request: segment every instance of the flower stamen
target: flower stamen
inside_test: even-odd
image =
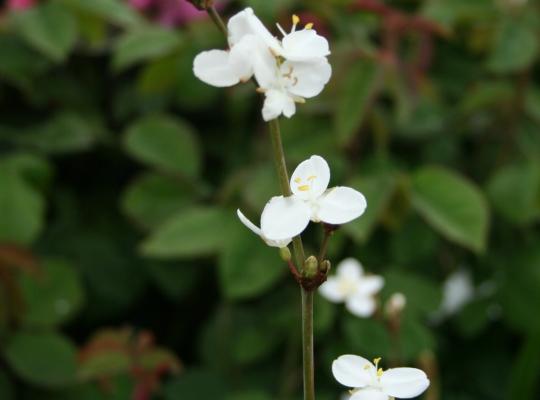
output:
[[[311,30],[313,28],[314,24],[315,23],[309,23],[305,25],[305,29],[307,30]]]

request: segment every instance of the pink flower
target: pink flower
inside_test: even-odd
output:
[[[8,0],[7,4],[7,8],[11,10],[25,10],[30,8],[36,5],[37,0]]]
[[[206,12],[198,10],[187,0],[128,0],[131,6],[141,11],[159,23],[166,26],[175,26],[184,24],[207,17]],[[216,3],[217,9],[221,8],[226,1],[226,0]]]
[[[142,10],[148,9],[156,1],[152,0],[130,0],[130,5],[137,9]]]

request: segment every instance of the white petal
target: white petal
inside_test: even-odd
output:
[[[346,292],[341,290],[341,286],[339,278],[334,277],[329,277],[326,282],[323,283],[319,288],[319,293],[328,300],[335,303],[343,302],[346,296]]]
[[[287,95],[285,101],[283,112],[283,115],[288,118],[291,118],[296,112],[296,105],[293,98],[291,96]]]
[[[277,51],[280,51],[281,47],[278,40],[270,33],[259,19],[254,13],[252,8],[246,8],[229,19],[228,26],[229,43],[232,47],[241,40],[246,35],[253,34],[261,38],[265,42],[267,46]]]
[[[384,371],[380,379],[381,385],[384,392],[390,396],[393,396],[399,398],[410,398],[415,397],[423,393],[428,387],[430,383],[426,375],[422,370],[414,368],[395,368]]]
[[[308,61],[328,56],[330,53],[328,41],[323,37],[319,35],[312,29],[296,31],[285,36],[282,41],[283,51],[281,54],[285,59],[292,61]]]
[[[376,374],[375,367],[371,362],[364,358],[354,355],[342,355],[332,363],[332,372],[336,380],[343,385],[352,388],[360,388],[371,385],[373,380],[373,376]]]
[[[265,92],[266,96],[262,112],[264,121],[269,121],[277,118],[289,107],[292,100],[285,91],[274,89],[270,89]]]
[[[313,155],[309,159],[301,162],[292,174],[290,183],[292,192],[298,197],[306,200],[316,198],[322,195],[327,188],[330,180],[330,170],[328,164],[325,159],[317,155]]]
[[[254,34],[247,34],[239,42],[232,47],[230,54],[230,64],[238,73],[242,73],[242,80],[245,81],[250,78],[254,74],[258,84],[263,88],[269,88],[276,84],[277,74],[276,60],[262,40]]]
[[[360,280],[360,279],[363,274],[363,268],[360,262],[353,258],[348,258],[343,260],[337,265],[336,270],[338,276],[343,279],[356,282]]]
[[[367,388],[365,389],[361,389],[357,391],[351,396],[349,400],[388,400],[389,397],[384,393],[380,390],[371,388]]]
[[[346,308],[353,314],[360,317],[367,317],[372,316],[376,308],[376,304],[373,298],[360,293],[352,296],[347,299],[346,304]]]
[[[241,76],[229,63],[229,52],[221,50],[211,50],[203,52],[196,56],[193,66],[193,69],[195,76],[204,82],[213,86],[220,87],[227,87],[232,86],[240,82]]]
[[[285,240],[296,236],[302,232],[309,224],[311,211],[309,207],[302,201],[293,196],[289,197],[278,196],[280,197],[274,197],[268,202],[263,211],[261,219],[261,229],[263,234],[267,239],[276,241]]]
[[[365,197],[360,192],[348,187],[336,187],[327,191],[318,201],[319,209],[317,213],[317,219],[330,224],[343,224],[351,221],[361,216],[365,211],[367,204]]]
[[[376,275],[372,275],[370,276],[364,276],[358,284],[358,291],[366,295],[373,295],[380,291],[384,285],[384,278],[380,276]]]
[[[259,236],[263,235],[262,234],[261,229],[254,224],[238,209],[237,211],[237,215],[242,223],[249,229],[254,233]]]
[[[314,62],[284,62],[281,67],[281,72],[284,77],[290,76],[290,79],[285,79],[287,90],[292,94],[304,98],[310,98],[316,96],[321,93],[325,86],[329,81],[332,74],[332,70],[331,66],[325,58],[321,58]]]

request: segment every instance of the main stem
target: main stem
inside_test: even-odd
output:
[[[314,351],[313,328],[313,291],[309,291],[301,287],[302,313],[302,332],[303,354],[303,371],[304,393],[304,400],[315,400],[314,367]],[[280,127],[278,118],[269,122],[270,133],[272,144],[275,165],[278,175],[281,191],[284,196],[288,196],[292,195],[289,183],[289,179],[281,137]],[[297,268],[302,268],[305,258],[301,236],[298,236],[293,239],[293,245]]]
[[[301,286],[302,312],[303,363],[304,400],[315,400],[314,367],[313,323],[313,291],[308,291]],[[269,122],[269,127],[273,150],[274,160],[282,195],[286,197],[292,194],[289,183],[289,179],[281,137],[280,125],[278,119],[274,119]],[[297,268],[302,269],[305,260],[305,256],[301,237],[299,236],[293,238],[293,246],[296,264]],[[214,7],[207,8],[208,13],[218,28],[227,36],[227,28]]]

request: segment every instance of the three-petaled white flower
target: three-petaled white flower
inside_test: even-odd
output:
[[[261,237],[261,238],[268,246],[281,248],[286,247],[292,240],[292,238],[288,238],[284,240],[270,240],[266,238],[259,227],[254,224],[238,209],[237,214],[242,223],[249,229],[257,235]]]
[[[202,52],[194,60],[194,72],[197,77],[208,84],[219,87],[229,87],[248,80],[254,76],[259,86],[259,91],[265,93],[266,99],[263,108],[263,118],[268,121],[283,115],[290,118],[296,111],[296,103],[304,103],[306,98],[312,98],[320,93],[331,77],[332,69],[326,58],[330,53],[328,41],[313,30],[313,24],[308,24],[301,30],[296,29],[300,19],[294,15],[292,31],[288,33],[278,26],[284,36],[281,41],[272,35],[256,16],[251,8],[247,8],[231,18],[228,23],[228,33],[229,51],[213,50]]]
[[[424,392],[428,387],[430,382],[426,375],[422,370],[414,368],[392,368],[385,371],[377,366],[381,359],[379,358],[374,360],[374,364],[362,357],[354,355],[342,355],[332,363],[332,371],[336,380],[343,385],[352,388],[350,400],[387,400],[392,397],[406,399],[418,396]]]
[[[362,266],[356,259],[348,258],[339,263],[336,269],[336,275],[328,277],[327,281],[320,286],[319,290],[320,294],[332,302],[338,303],[345,302],[346,308],[355,315],[362,317],[368,317],[372,315],[376,308],[375,294],[380,291],[384,284],[384,280],[381,276],[373,275],[364,275]]]
[[[306,228],[310,221],[338,225],[352,221],[363,214],[367,205],[365,197],[359,192],[349,187],[336,187],[328,189],[330,178],[330,170],[328,164],[322,157],[315,155],[309,159],[302,162],[293,173],[290,183],[293,195],[288,197],[281,196],[273,197],[264,208],[261,218],[261,232],[267,239],[275,241],[287,240],[298,235]]]

